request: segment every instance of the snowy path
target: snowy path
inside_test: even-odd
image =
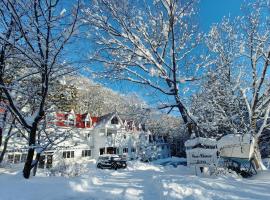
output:
[[[169,167],[164,167],[157,165],[135,162],[130,165],[128,169],[115,171],[111,170],[97,170],[93,165],[89,166],[89,172],[79,177],[72,178],[58,177],[36,177],[29,180],[24,180],[19,173],[7,173],[0,170],[0,200],[80,200],[89,200],[96,199],[100,200],[113,199],[143,199],[147,200],[170,199],[248,199],[270,199],[270,172],[266,171],[251,179],[245,179],[229,177],[199,177],[192,175],[187,167],[181,166],[177,168]]]

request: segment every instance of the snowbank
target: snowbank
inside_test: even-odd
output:
[[[228,199],[240,199],[251,200],[256,199],[260,200],[270,199],[270,172],[266,171],[255,176],[250,179],[244,179],[236,177],[219,176],[203,177],[194,176],[188,167],[180,165],[176,168],[152,163],[143,163],[136,161],[128,162],[128,168],[119,170],[101,170],[96,168],[94,163],[89,163],[87,172],[77,177],[65,177],[47,176],[40,171],[37,177],[33,177],[28,180],[22,179],[22,174],[18,168],[8,169],[0,169],[0,180],[1,184],[0,191],[0,200],[87,200],[134,200],[143,199],[147,200],[158,199],[170,200],[177,199],[187,199],[206,200],[217,199],[221,200]]]

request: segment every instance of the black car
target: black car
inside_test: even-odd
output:
[[[105,168],[110,169],[114,169],[116,170],[120,168],[125,168],[127,167],[127,163],[126,160],[117,155],[113,154],[106,154],[99,156],[97,163],[97,168],[103,169]]]

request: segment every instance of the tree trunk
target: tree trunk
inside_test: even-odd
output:
[[[2,133],[2,128],[0,128],[0,148],[2,145],[3,136]]]
[[[41,153],[37,153],[35,160],[35,164],[33,170],[33,176],[35,176],[37,171],[38,164],[40,159]]]
[[[33,160],[35,149],[36,135],[37,127],[37,123],[33,123],[33,125],[30,132],[29,137],[29,147],[26,161],[24,166],[23,173],[24,178],[28,179],[30,176],[31,171],[33,167],[32,162],[33,164]]]
[[[9,139],[10,137],[9,136],[5,138],[4,143],[3,149],[0,156],[0,162],[1,164],[4,158],[4,154],[5,155],[8,144]]]
[[[256,168],[261,170],[265,170],[265,167],[262,161],[261,152],[260,153],[259,142],[259,138],[255,136],[255,144],[256,144],[254,153],[255,163]]]
[[[34,154],[34,148],[29,148],[27,156],[27,159],[24,166],[23,173],[24,178],[28,179],[30,176],[31,171],[32,167],[32,163]]]
[[[175,95],[175,100],[177,104],[177,107],[179,111],[181,114],[182,118],[184,122],[187,127],[189,135],[191,136],[192,134],[192,123],[190,123],[189,119],[188,121],[188,116],[186,108],[184,106],[177,95]]]
[[[3,120],[2,124],[0,126],[2,125],[2,127],[0,129],[0,148],[2,146],[3,138],[3,132],[7,118],[7,111],[4,112]],[[14,123],[13,121],[12,123]]]
[[[12,129],[13,131],[13,126],[15,122],[15,119],[13,119],[13,120],[8,131],[7,136],[4,141],[4,144],[3,149],[0,156],[0,162],[1,164],[4,158],[4,154],[5,155],[8,144],[9,138],[10,140]]]

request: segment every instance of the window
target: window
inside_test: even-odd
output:
[[[149,143],[152,143],[153,141],[153,139],[151,135],[149,135]],[[147,140],[147,139],[146,138],[146,140]]]
[[[122,159],[118,156],[113,156],[112,155],[111,160],[116,161],[120,161]]]
[[[41,155],[40,160],[39,158],[39,163],[38,167],[40,168],[44,168],[45,166],[45,155]]]
[[[111,120],[111,124],[118,124],[118,119],[119,118],[115,117]]]
[[[21,155],[19,154],[15,154],[14,159],[14,163],[19,163],[20,161],[20,159]]]
[[[128,153],[128,148],[123,148],[123,153]]]
[[[91,125],[90,121],[85,121],[85,125],[86,127],[90,127]]]
[[[47,155],[47,159],[46,168],[52,168],[53,160],[53,155]],[[73,153],[73,158],[74,156],[74,151]],[[72,156],[72,153],[71,154]]]
[[[75,117],[73,115],[69,115],[68,118],[68,122],[66,123],[70,126],[74,126],[75,124]]]
[[[107,132],[107,136],[112,136],[113,132],[108,130]]]
[[[100,155],[103,155],[105,152],[105,148],[100,148]]]
[[[126,139],[126,135],[122,136],[125,138],[123,139]]]
[[[74,151],[64,151],[63,154],[63,158],[74,158]]]
[[[132,148],[131,150],[132,152],[136,152],[136,148]]]
[[[105,129],[100,129],[100,133],[105,133]]]
[[[110,157],[105,156],[107,157],[104,156],[100,156],[98,159],[98,160],[105,161],[110,159]]]
[[[75,121],[73,120],[75,119],[69,119],[68,124],[69,125],[74,126]]]
[[[82,150],[82,157],[90,157],[91,155],[91,150]]]
[[[116,135],[118,133],[114,130],[107,130],[107,136],[113,136],[113,134]]]
[[[23,153],[21,157],[21,162],[25,162],[27,158],[27,154],[25,153]]]
[[[9,154],[8,157],[8,161],[9,163],[13,163],[14,155],[15,154]]]
[[[18,132],[16,135],[17,138],[19,138],[23,137],[21,133]]]
[[[163,137],[165,144],[167,141],[167,136],[165,136]]]

